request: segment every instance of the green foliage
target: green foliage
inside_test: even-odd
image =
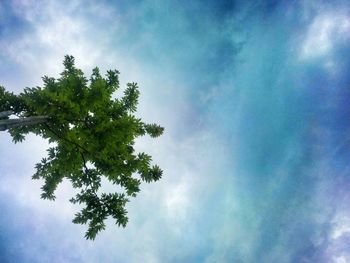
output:
[[[24,108],[24,103],[21,98],[22,97],[17,96],[10,92],[6,91],[4,87],[2,86],[0,86],[0,112],[12,110],[11,111],[17,112],[21,112]],[[5,117],[6,119],[9,117]]]
[[[162,175],[162,171],[157,165],[151,166],[151,157],[145,153],[135,153],[134,146],[134,140],[138,137],[147,134],[153,137],[160,136],[164,129],[157,124],[146,124],[132,114],[137,108],[139,93],[137,83],[128,83],[122,98],[112,99],[112,94],[119,89],[119,71],[108,71],[105,77],[101,76],[98,68],[94,68],[89,81],[85,78],[83,72],[75,67],[73,56],[66,56],[64,62],[64,69],[59,79],[43,76],[43,87],[27,88],[20,95],[13,95],[0,86],[0,111],[11,110],[19,117],[38,116],[48,116],[47,122],[31,125],[10,129],[14,142],[22,141],[25,135],[31,132],[44,138],[54,145],[47,150],[47,157],[43,158],[40,163],[36,164],[36,172],[32,178],[37,179],[43,179],[42,198],[54,200],[56,187],[65,178],[70,180],[74,188],[78,188],[80,192],[70,201],[84,206],[72,221],[75,223],[89,225],[85,238],[94,239],[97,233],[105,228],[104,220],[110,216],[115,219],[117,225],[125,227],[128,220],[125,206],[130,197],[134,197],[140,190],[140,184],[143,180],[148,183],[159,180]],[[102,175],[123,189],[123,193],[102,193],[100,188]]]

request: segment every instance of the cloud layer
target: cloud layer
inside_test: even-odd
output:
[[[73,225],[70,221],[76,209],[68,201],[73,190],[66,182],[59,188],[57,201],[49,203],[40,199],[40,185],[30,180],[34,165],[44,154],[47,143],[32,136],[22,145],[11,145],[9,136],[0,133],[1,208],[5,216],[1,219],[0,252],[2,262],[261,262],[346,262],[350,260],[346,247],[350,234],[349,196],[348,192],[349,128],[348,116],[349,80],[347,72],[349,67],[348,43],[350,24],[349,10],[341,0],[331,6],[321,0],[300,4],[285,1],[275,4],[265,1],[250,3],[246,1],[192,1],[186,5],[169,1],[24,1],[16,0],[0,5],[0,72],[2,84],[17,93],[25,86],[40,85],[40,77],[44,75],[57,76],[61,69],[61,60],[66,53],[74,55],[78,64],[88,75],[96,64],[102,69],[117,68],[121,71],[122,83],[137,81],[141,87],[140,116],[150,122],[159,122],[166,127],[166,134],[156,141],[138,140],[138,148],[150,153],[165,171],[165,178],[155,184],[144,185],[140,194],[128,206],[130,221],[126,229],[118,229],[111,221],[106,230],[93,243],[83,240],[84,227]]]

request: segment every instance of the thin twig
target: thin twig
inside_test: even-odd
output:
[[[61,136],[52,129],[51,128],[47,123],[44,123],[44,124],[48,129],[50,131],[60,139],[64,140],[65,141],[75,145],[77,147],[81,149],[89,154],[91,153],[83,147],[77,143],[69,140],[66,138]]]

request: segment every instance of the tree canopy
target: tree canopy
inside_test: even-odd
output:
[[[156,124],[147,124],[133,114],[137,109],[139,91],[136,83],[128,83],[122,96],[115,98],[114,94],[119,88],[119,71],[110,69],[104,77],[100,73],[99,68],[94,68],[90,80],[86,78],[81,70],[75,67],[74,57],[66,55],[64,61],[64,69],[59,78],[43,76],[43,87],[25,88],[23,92],[17,95],[8,91],[0,85],[0,127],[10,133],[14,142],[21,142],[28,133],[33,133],[49,141],[50,146],[47,150],[47,155],[36,166],[36,171],[32,179],[43,179],[41,198],[54,200],[56,187],[65,178],[71,181],[73,187],[78,189],[78,193],[69,201],[80,204],[84,207],[75,216],[72,222],[80,224],[89,224],[85,237],[89,239],[94,239],[97,233],[105,228],[105,220],[110,216],[114,219],[117,225],[125,227],[128,221],[127,212],[125,206],[130,197],[135,197],[140,190],[140,185],[142,181],[149,183],[161,179],[162,171],[159,166],[151,164],[152,157],[144,152],[136,153],[134,147],[135,139],[140,136],[149,135],[153,137],[159,137],[163,132],[164,128]],[[104,193],[100,183],[103,176],[120,190],[112,193]],[[9,119],[10,114],[17,115],[15,119]]]

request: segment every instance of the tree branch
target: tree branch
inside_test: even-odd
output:
[[[89,169],[87,167],[86,161],[83,153],[81,151],[80,154],[82,158],[84,164],[85,172],[87,173]]]
[[[14,112],[10,110],[8,111],[4,111],[0,112],[0,118],[7,117],[13,114],[14,114]]]
[[[50,131],[60,139],[61,139],[69,143],[73,144],[77,147],[90,154],[90,152],[83,147],[77,143],[73,141],[71,141],[64,137],[60,135],[56,132],[46,123],[43,124],[47,127],[47,129]]]
[[[49,116],[33,116],[29,117],[14,119],[10,119],[0,120],[0,131],[4,131],[8,129],[14,128],[22,126],[29,126],[41,123],[45,123],[47,121],[48,117]]]

